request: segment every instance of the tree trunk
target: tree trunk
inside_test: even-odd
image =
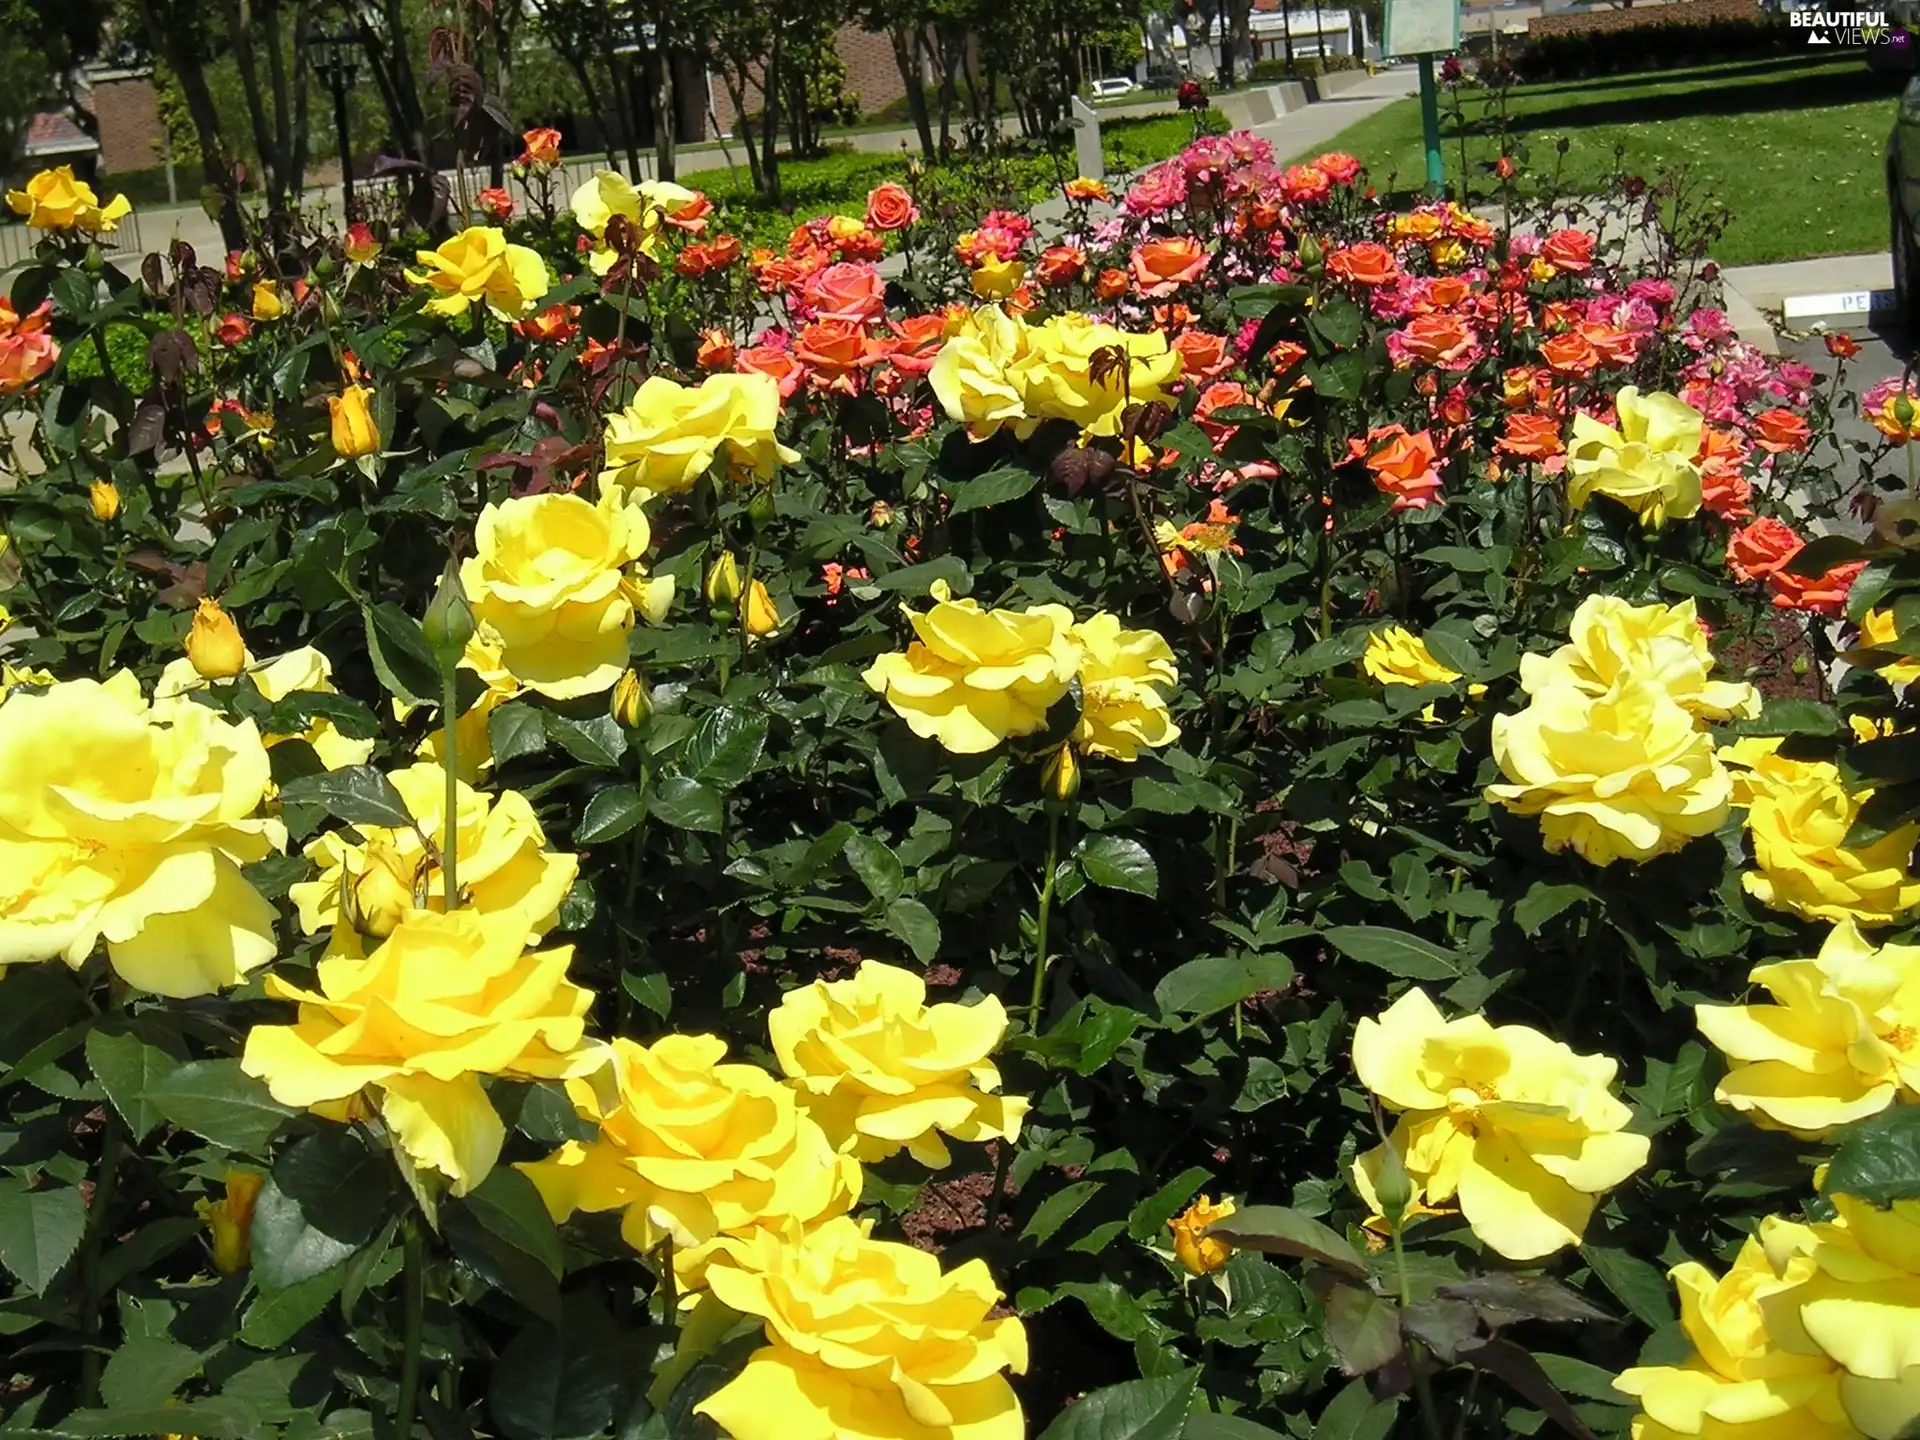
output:
[[[306,38],[311,24],[311,0],[299,0],[295,12],[295,46],[293,141],[290,158],[290,186],[296,198],[304,192],[304,178],[309,159],[309,111],[311,68],[305,61]],[[350,137],[342,137],[344,150]]]
[[[722,77],[730,99],[739,133],[744,143],[749,165],[750,181],[756,193],[763,193],[765,188],[762,173],[761,159],[747,120],[745,76],[723,66]]]
[[[182,35],[159,24],[149,0],[133,0],[151,51],[163,57],[178,81],[199,142],[207,184],[220,197],[216,217],[227,251],[243,250],[247,241],[238,201],[238,186],[221,128],[218,110],[211,94],[200,57],[187,48]]]
[[[629,178],[637,184],[641,178],[638,142],[628,80],[622,72],[620,57],[614,52],[611,40],[607,39],[603,45],[603,62],[607,69],[611,92],[609,114],[617,119],[620,145],[626,155]]]
[[[911,117],[924,154],[930,161],[937,157],[918,46],[913,43],[910,33],[901,27],[894,27],[889,36],[897,66],[902,78],[904,91]]]
[[[665,4],[657,4],[654,11],[655,33],[654,49],[659,67],[652,95],[656,164],[656,179],[673,181],[677,172],[678,112],[678,88],[675,74]]]
[[[385,13],[393,43],[391,50],[365,11],[354,9],[360,39],[389,120],[392,142],[407,159],[429,164],[430,156],[423,111],[411,63],[407,55],[404,25],[398,0],[386,0]]]
[[[1292,0],[1282,0],[1284,55],[1287,73],[1291,77],[1295,72],[1295,58],[1292,33]]]
[[[766,63],[764,82],[762,88],[764,112],[762,129],[763,135],[762,178],[764,185],[763,193],[776,205],[780,200],[778,142],[778,127],[780,104],[780,65],[782,57],[784,35],[783,28],[776,29]]]
[[[268,121],[253,49],[249,0],[230,0],[227,11],[230,45],[239,74],[258,161],[261,167],[270,210],[282,210],[285,203],[285,186],[275,133]]]

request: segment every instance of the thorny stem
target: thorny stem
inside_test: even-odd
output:
[[[1048,819],[1049,828],[1045,867],[1036,920],[1035,961],[1029,1015],[1029,1031],[1038,1034],[1048,961],[1048,935],[1055,884],[1060,820],[1059,810],[1050,807]]]
[[[443,767],[445,775],[445,802],[444,835],[440,856],[443,884],[444,909],[450,914],[460,906],[460,893],[457,875],[458,771],[456,668],[448,666],[442,672]]]
[[[412,1434],[417,1405],[424,1321],[426,1282],[426,1249],[418,1213],[409,1213],[404,1224],[404,1264],[403,1357],[395,1415],[394,1440],[408,1440]]]
[[[1408,1339],[1409,1358],[1424,1428],[1430,1440],[1444,1440],[1444,1431],[1440,1421],[1429,1378],[1421,1364],[1420,1347],[1417,1341]],[[1392,1243],[1398,1277],[1400,1303],[1403,1310],[1411,1305],[1411,1285],[1405,1259],[1402,1224],[1397,1221],[1392,1226]]]
[[[100,1260],[117,1187],[119,1165],[125,1146],[125,1127],[116,1109],[111,1104],[103,1107],[101,1159],[89,1207],[80,1260],[80,1276],[84,1294],[83,1337],[86,1343],[81,1356],[81,1403],[97,1406],[103,1361],[99,1339],[101,1325]]]

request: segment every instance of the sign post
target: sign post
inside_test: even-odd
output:
[[[1420,99],[1428,191],[1436,196],[1445,192],[1445,174],[1440,145],[1438,95],[1433,57],[1458,50],[1460,35],[1460,0],[1385,0],[1382,54],[1393,58],[1417,58],[1420,82]]]

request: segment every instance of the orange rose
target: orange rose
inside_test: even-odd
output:
[[[1064,192],[1067,199],[1082,202],[1110,202],[1112,197],[1109,189],[1101,180],[1084,177],[1078,177],[1066,183]]]
[[[561,158],[561,134],[557,129],[541,127],[528,130],[523,135],[524,154],[523,161],[546,166],[559,165]]]
[[[9,302],[0,298],[0,395],[17,393],[46,373],[57,361],[60,351],[48,328],[53,304],[49,299],[23,317],[18,315]]]
[[[1442,481],[1437,469],[1437,452],[1429,430],[1410,433],[1397,424],[1371,430],[1365,440],[1349,441],[1350,456],[1364,459],[1377,489],[1394,497],[1393,510],[1421,509],[1438,502]]]
[[[1398,272],[1397,260],[1385,245],[1369,241],[1334,251],[1326,257],[1326,271],[1334,280],[1365,286],[1378,286],[1391,282]]]
[[[475,198],[476,207],[498,223],[510,220],[514,213],[515,205],[512,197],[504,188],[488,187],[480,191]]]
[[[1210,257],[1197,240],[1187,235],[1145,243],[1134,248],[1131,258],[1131,272],[1142,297],[1157,298],[1173,294],[1180,286],[1197,280],[1207,267]]]
[[[946,317],[938,312],[894,321],[892,327],[896,337],[888,358],[895,369],[907,375],[923,376],[929,372],[946,337]]]
[[[1773,408],[1759,414],[1753,420],[1754,441],[1761,449],[1773,454],[1804,451],[1810,446],[1810,426],[1803,417],[1786,408]]]
[[[1578,334],[1592,346],[1601,364],[1620,366],[1631,364],[1637,356],[1640,341],[1638,335],[1593,322],[1583,322],[1576,327]]]
[[[1266,356],[1267,362],[1275,376],[1283,375],[1306,359],[1307,353],[1304,347],[1293,342],[1283,340],[1276,343]],[[1296,386],[1308,383],[1303,379],[1296,382]]]
[[[666,224],[686,233],[697,235],[704,233],[709,219],[715,209],[705,193],[695,191],[692,198],[667,211],[665,215]]]
[[[1564,453],[1565,447],[1558,422],[1553,416],[1514,411],[1506,416],[1503,436],[1496,443],[1496,449],[1520,458],[1545,461]]]
[[[859,371],[884,359],[884,348],[878,346],[859,323],[843,319],[813,321],[801,329],[794,343],[793,357],[811,371],[811,382],[815,388],[850,393],[855,390]]]
[[[1218,410],[1255,404],[1254,398],[1243,385],[1236,382],[1224,381],[1208,385],[1201,395],[1194,412],[1195,423],[1209,436],[1216,452],[1222,450],[1238,429],[1237,425],[1211,419]]]
[[[736,359],[736,349],[730,336],[719,327],[708,327],[701,332],[701,341],[696,354],[696,362],[700,368],[715,372],[733,369]]]
[[[918,220],[921,216],[912,196],[904,187],[892,182],[887,182],[872,190],[867,197],[866,224],[875,231],[888,232],[902,229]]]
[[[1740,581],[1753,581],[1772,576],[1803,547],[1805,542],[1786,524],[1771,517],[1761,517],[1734,533],[1728,543],[1726,557],[1730,570]]]
[[[1227,339],[1201,329],[1186,329],[1171,341],[1171,348],[1182,357],[1182,376],[1201,382],[1212,381],[1230,369],[1234,362]]]
[[[1435,366],[1451,365],[1467,356],[1474,346],[1475,338],[1473,331],[1455,315],[1437,313],[1417,317],[1397,333],[1403,353],[1413,359]]]
[[[1544,342],[1540,348],[1541,357],[1552,371],[1584,378],[1590,375],[1599,362],[1599,354],[1589,339],[1578,331],[1569,331]]]
[[[1109,268],[1100,272],[1096,282],[1095,290],[1098,298],[1105,300],[1118,299],[1126,294],[1129,284],[1128,272],[1115,268]]]
[[[804,280],[800,295],[820,322],[843,322],[855,326],[878,322],[886,316],[885,282],[872,264],[840,262],[830,265]]]
[[[577,322],[581,307],[568,304],[556,304],[544,308],[518,322],[514,328],[525,338],[539,342],[565,344],[573,339],[578,329]]]
[[[1818,577],[1799,576],[1780,569],[1767,574],[1765,580],[1774,608],[1801,610],[1830,619],[1838,619],[1844,616],[1851,585],[1866,566],[1865,560],[1836,565]]]
[[[236,345],[244,341],[250,336],[252,328],[251,322],[244,316],[236,312],[230,312],[220,318],[212,328],[212,337],[223,345]]]
[[[736,372],[765,374],[776,380],[782,400],[788,399],[796,392],[806,373],[805,368],[790,351],[772,346],[757,346],[738,351],[735,363]]]
[[[368,225],[363,222],[356,222],[349,227],[343,242],[343,252],[348,260],[357,264],[369,263],[378,257],[382,248]]]
[[[1702,479],[1702,505],[1708,512],[1726,520],[1742,519],[1750,515],[1751,488],[1743,473],[1748,448],[1737,431],[1709,426],[1703,427],[1702,444],[1694,459]]]
[[[1589,233],[1572,229],[1560,229],[1551,233],[1541,244],[1539,256],[1560,273],[1582,274],[1591,268],[1595,250],[1595,237]]]
[[[1344,152],[1328,152],[1317,157],[1313,162],[1313,166],[1328,176],[1335,184],[1346,184],[1353,180],[1363,168],[1357,158]]]
[[[1073,283],[1084,277],[1085,255],[1077,246],[1057,245],[1048,248],[1041,253],[1035,267],[1036,278],[1045,286],[1057,286]]]

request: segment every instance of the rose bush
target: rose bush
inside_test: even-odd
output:
[[[1285,165],[1253,134],[1204,134],[1124,185],[1066,181],[1063,222],[954,199],[937,169],[764,244],[698,191],[605,174],[556,197],[557,134],[526,136],[527,214],[490,192],[429,228],[283,226],[212,266],[181,244],[124,274],[91,241],[126,212],[56,172],[8,197],[44,238],[0,313],[0,406],[31,461],[0,496],[0,1106],[0,1322],[18,1342],[0,1419],[19,1434],[256,1436],[1111,1437],[1901,1434],[1919,1416],[1919,758],[1910,689],[1920,651],[1911,395],[1766,357],[1733,336],[1700,259],[1661,237],[1530,220],[1522,163],[1503,155],[1504,218],[1378,200],[1351,156]],[[1831,437],[1850,408],[1883,438],[1845,473]]]

